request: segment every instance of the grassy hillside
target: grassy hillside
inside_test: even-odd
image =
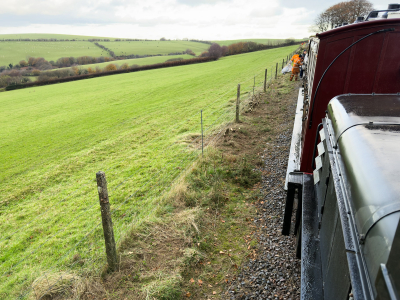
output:
[[[265,68],[275,69],[275,64],[297,47],[291,46],[223,58],[214,62],[104,77],[1,93],[0,130],[0,189],[2,196],[0,203],[0,294],[0,299],[11,299],[20,293],[28,295],[30,291],[27,287],[39,276],[47,272],[70,270],[90,272],[105,263],[95,173],[100,170],[106,171],[116,240],[121,241],[126,230],[152,217],[157,211],[168,211],[168,207],[158,205],[160,198],[179,174],[198,154],[200,126],[200,110],[203,109],[205,135],[218,124],[232,120],[237,83],[242,83],[242,98],[250,91],[256,74],[256,84],[262,83]]]
[[[94,56],[92,57],[109,56],[109,53],[101,49],[92,43],[87,41],[76,41],[52,42],[12,41],[10,42],[0,42],[0,66],[8,66],[9,63],[16,64],[22,60],[26,60],[28,56],[37,57],[43,57],[48,61],[54,60],[55,61],[59,58],[63,57]],[[165,55],[170,53],[183,52],[189,49],[198,54],[208,49],[209,45],[197,42],[179,41],[134,41],[130,42],[98,42],[116,53],[116,55],[127,55],[131,54],[140,55],[153,55],[160,54]]]
[[[56,60],[62,57],[95,56],[93,57],[105,56],[109,56],[108,52],[101,49],[92,43],[87,41],[67,42],[22,42],[0,42],[0,66],[8,65],[10,63],[16,64],[21,60],[26,60],[28,56],[37,57],[44,57],[47,61]]]
[[[210,45],[198,42],[184,41],[124,41],[122,42],[98,42],[101,44],[113,51],[114,51],[117,56],[122,55],[127,55],[131,54],[140,55],[145,55],[166,54],[186,51],[187,49],[191,49],[197,55],[201,54],[201,52],[206,51],[210,46]]]
[[[73,42],[69,41],[59,42],[26,42],[22,41],[18,42],[1,42],[2,39],[9,39],[28,38],[35,39],[42,38],[73,39],[86,40],[91,38],[106,39],[110,39],[110,42],[98,42],[113,51],[117,56],[126,55],[156,55],[158,54],[165,55],[170,53],[183,52],[190,48],[197,56],[208,49],[210,45],[198,42],[184,41],[130,41],[114,42],[115,38],[95,37],[89,36],[69,35],[47,34],[0,34],[0,66],[8,66],[9,63],[16,64],[21,60],[26,59],[30,56],[37,57],[44,57],[47,61],[56,60],[61,57],[65,57],[92,56],[97,57],[102,56],[109,56],[109,53],[97,47],[93,43],[86,41],[81,41]],[[264,44],[284,42],[284,39],[243,39],[241,40],[230,40],[214,41],[222,46],[239,42],[252,41]]]

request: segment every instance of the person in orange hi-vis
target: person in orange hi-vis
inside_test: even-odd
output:
[[[299,57],[299,54],[294,54],[292,58],[291,59],[291,60],[294,64],[297,60],[301,59]]]
[[[292,81],[293,77],[295,77],[295,81],[299,80],[298,79],[298,76],[300,72],[300,66],[302,65],[302,61],[301,60],[302,56],[301,55],[297,58],[299,59],[294,60],[294,63],[292,69],[292,73],[290,77],[290,81]]]

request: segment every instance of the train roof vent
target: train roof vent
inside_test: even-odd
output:
[[[380,12],[374,11],[370,13],[369,18],[373,19],[371,18],[377,18],[379,13]]]
[[[389,4],[388,7],[388,9],[400,9],[400,4]]]
[[[381,10],[371,11],[365,20],[365,21],[369,21],[382,19],[393,18],[399,18],[400,6],[400,4],[389,4],[388,7],[389,8],[385,10]]]
[[[360,23],[364,21],[364,17],[362,16],[358,16],[354,23]]]
[[[387,13],[387,18],[390,19],[396,18],[400,18],[400,4],[389,4],[388,6],[388,10],[392,10]]]

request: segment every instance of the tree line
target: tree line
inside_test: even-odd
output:
[[[126,63],[122,64],[120,67],[115,64],[111,63],[106,66],[107,67],[101,68],[99,66],[93,67],[84,68],[75,65],[69,68],[58,69],[52,70],[40,70],[31,68],[18,70],[16,69],[9,70],[5,70],[0,73],[0,88],[9,86],[25,84],[33,81],[29,77],[35,77],[35,82],[46,82],[50,80],[66,78],[73,77],[81,75],[93,74],[97,74],[112,71],[121,70],[125,70],[131,68],[136,68],[140,66],[134,65],[130,66]]]
[[[190,39],[189,41],[201,43],[208,44],[210,45],[214,43],[213,42],[201,40],[194,39]]]
[[[68,67],[75,65],[83,65],[101,63],[107,62],[116,60],[114,58],[105,56],[96,57],[88,56],[82,56],[80,57],[62,57],[54,61],[48,61],[41,57],[30,57],[26,60],[22,60],[17,64],[11,64],[11,63],[7,66],[0,66],[0,73],[6,70],[19,70],[23,68],[27,68],[32,71],[32,68],[43,71],[44,70],[50,70],[55,68],[59,68]]]
[[[26,68],[30,71],[36,69],[41,71],[54,69],[55,68],[62,68],[80,65],[84,65],[101,63],[114,61],[119,59],[134,58],[141,58],[157,56],[165,56],[161,54],[157,54],[155,55],[132,55],[113,57],[104,56],[96,57],[89,56],[71,57],[62,57],[53,62],[53,60],[49,61],[46,60],[42,57],[30,57],[26,60],[22,60],[17,64],[13,64],[11,63],[7,66],[0,66],[0,73],[6,70],[20,70]],[[167,54],[170,55],[179,55],[188,54],[194,56],[196,54],[190,49],[185,50],[187,51],[172,53]]]
[[[208,51],[203,52],[199,57],[208,57],[220,58],[218,57],[233,55],[245,53],[281,47],[293,45],[297,43],[294,39],[287,39],[282,42],[278,44],[274,45],[270,44],[263,44],[252,42],[242,42],[234,43],[228,46],[223,46],[221,47],[218,43],[214,43],[209,47]]]
[[[47,78],[47,80],[44,79],[36,81],[26,82],[17,82],[6,86],[6,90],[11,90],[18,89],[26,87],[34,86],[38,86],[50,84],[66,82],[84,79],[111,75],[125,73],[164,68],[176,66],[193,64],[206,62],[211,61],[216,59],[212,57],[197,57],[192,59],[172,61],[157,64],[141,66],[135,65],[125,68],[113,69],[117,67],[115,65],[110,71],[107,67],[99,72],[88,73],[89,71],[82,73],[78,75],[70,73],[67,77],[58,77],[56,76]],[[45,73],[51,73],[57,71],[49,71]],[[0,83],[1,81],[2,74],[0,75]],[[75,68],[80,69],[76,67],[72,67],[71,69]],[[64,70],[57,70],[58,72]]]
[[[137,69],[140,66],[136,64],[129,66],[126,62],[119,66],[115,63],[111,63],[102,68],[98,66],[85,68],[80,65],[105,62],[111,62],[116,61],[112,58],[103,57],[95,58],[91,57],[80,57],[76,58],[72,57],[59,58],[55,64],[62,69],[52,69],[50,64],[50,68],[43,68],[43,66],[49,64],[44,58],[40,57],[36,58],[30,57],[27,62],[25,61],[21,61],[19,66],[23,66],[23,68],[8,69],[4,67],[0,67],[0,88],[32,82],[31,77],[35,77],[36,82],[47,82],[53,80],[85,75],[105,73],[121,70]],[[166,61],[165,63],[169,66],[171,62],[179,62],[183,60],[183,58],[174,58]],[[191,60],[192,63],[197,62]],[[201,63],[204,60],[200,60]]]
[[[115,57],[115,53],[111,50],[103,45],[100,44],[96,42],[94,42],[95,45],[100,48],[104,50],[109,53],[111,57]]]
[[[152,55],[142,55],[134,54],[122,55],[116,56],[114,52],[110,49],[96,42],[94,42],[95,45],[105,51],[109,53],[109,55],[115,59],[123,59],[140,58],[156,56],[162,56],[162,54]],[[168,53],[168,55],[179,55],[188,54],[194,56],[195,56],[195,54],[191,49],[187,49],[187,50],[182,52],[178,52]]]
[[[60,58],[56,61],[48,61],[41,57],[30,57],[26,60],[21,60],[17,65],[10,64],[7,66],[0,66],[0,88],[11,85],[26,83],[31,81],[30,77],[38,77],[38,80],[46,80],[50,77],[56,77],[58,78],[72,76],[83,74],[82,68],[78,68],[78,65],[92,64],[115,61],[114,59],[109,57],[99,57],[84,56],[80,57],[64,57]],[[59,69],[54,70],[55,67],[61,68],[68,67],[72,67],[71,69],[57,70]],[[97,67],[96,72],[102,72],[103,70]]]

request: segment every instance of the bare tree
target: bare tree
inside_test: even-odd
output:
[[[349,2],[349,4],[351,8],[349,11],[349,18],[354,21],[358,16],[362,16],[366,15],[373,10],[374,10],[372,3],[366,0],[353,0]]]
[[[338,3],[330,7],[326,10],[317,16],[315,23],[319,31],[325,31],[332,28],[336,25],[344,23],[353,23],[358,16],[362,16],[373,10],[374,10],[372,3],[367,0],[350,0],[350,1]]]
[[[222,55],[222,56],[226,56],[227,55],[229,51],[228,46],[223,46],[221,47]]]
[[[337,24],[341,24],[346,22],[349,23],[353,22],[354,20],[350,21],[349,18],[349,13],[348,11],[350,7],[349,2],[341,2],[335,5],[334,5],[327,9],[327,11],[326,11],[332,27]]]
[[[331,24],[330,23],[330,17],[329,15],[326,11],[318,15],[315,21],[315,25],[317,26],[317,31],[323,32],[324,31],[328,30]]]
[[[216,43],[214,43],[209,47],[208,52],[210,57],[218,58],[222,56],[222,49],[220,45]]]
[[[190,55],[195,56],[195,54],[191,49],[187,49],[185,52]]]

